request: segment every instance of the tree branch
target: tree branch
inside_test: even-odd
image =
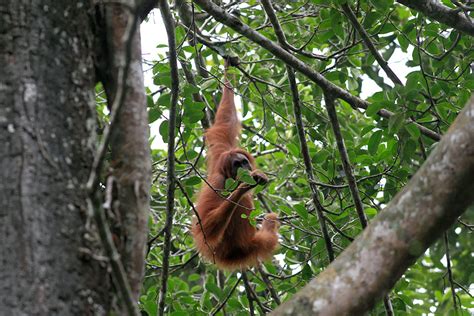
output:
[[[265,283],[266,287],[269,291],[271,296],[277,305],[279,305],[282,303],[281,302],[280,298],[267,274],[264,270],[262,266],[263,265],[258,264],[257,269],[259,272],[261,276],[264,283]]]
[[[358,315],[370,310],[394,285],[411,264],[453,224],[468,206],[474,202],[474,146],[474,95],[454,122],[448,132],[422,166],[406,186],[370,224],[360,236],[324,271],[291,299],[274,311],[273,315]]]
[[[327,109],[331,124],[336,140],[342,163],[352,197],[362,228],[365,229],[368,223],[368,221],[363,209],[362,200],[361,200],[356,180],[352,168],[342,135],[335,108],[334,101],[329,96],[325,96],[326,108]],[[388,293],[383,299],[386,313],[387,316],[394,315],[392,304]]]
[[[327,227],[324,215],[324,210],[319,199],[319,192],[318,187],[314,184],[315,180],[311,159],[305,138],[304,125],[302,119],[300,100],[294,71],[293,68],[287,65],[286,70],[291,89],[294,114],[299,141],[307,176],[311,191],[311,195],[318,219],[321,231],[325,242],[328,258],[330,262],[334,260],[335,256],[334,251]],[[283,31],[274,11],[272,4],[269,0],[261,0],[262,5],[275,30],[279,43],[286,43],[286,39]]]
[[[468,17],[464,16],[461,10],[452,9],[444,5],[440,2],[436,0],[397,0],[397,2],[419,12],[433,20],[435,20],[455,29],[471,36],[474,36],[474,23]]]
[[[451,262],[451,259],[449,245],[449,241],[447,232],[445,232],[444,235],[444,240],[446,257],[447,267],[447,272],[448,280],[450,285],[451,293],[453,301],[453,306],[456,312],[457,312],[458,308],[457,303],[457,298],[455,288],[455,283],[453,277]]]
[[[153,9],[157,7],[158,3],[158,0],[139,0],[137,4],[137,13],[140,19],[140,21],[144,21],[148,15]]]
[[[167,288],[167,284],[169,269],[169,259],[171,244],[171,234],[173,221],[175,188],[176,184],[175,173],[175,142],[177,110],[177,105],[179,93],[179,81],[177,57],[174,20],[169,7],[167,0],[159,0],[159,5],[164,25],[166,29],[168,40],[170,68],[171,68],[171,101],[169,117],[168,138],[167,175],[167,189],[166,212],[163,253],[163,259],[161,281],[161,287],[158,302],[158,315],[164,315],[165,303]]]
[[[348,19],[359,34],[363,41],[365,45],[369,50],[377,61],[380,66],[385,72],[392,82],[395,84],[403,85],[401,81],[388,65],[388,64],[384,59],[375,46],[370,38],[370,36],[359,22],[356,16],[348,3],[341,4],[341,6]]]
[[[334,101],[329,95],[325,95],[325,102],[332,129],[335,136],[337,145],[342,163],[343,169],[345,173],[349,186],[352,197],[362,228],[366,228],[368,221],[363,209],[362,201],[360,197],[356,179],[355,178],[346,148],[344,142],[344,141],[337,116]]]
[[[312,67],[304,63],[280,46],[254,30],[234,16],[228,14],[225,10],[208,0],[194,0],[199,6],[214,17],[218,21],[226,25],[267,50],[279,58],[288,65],[300,72],[321,87],[325,93],[344,100],[350,104],[354,108],[368,109],[369,104],[367,101],[363,100],[347,91],[334,84],[318,72],[314,71]],[[437,141],[442,138],[439,134],[409,119],[408,122],[413,122],[425,136]],[[382,109],[377,112],[382,117],[388,118],[394,115],[394,112]]]

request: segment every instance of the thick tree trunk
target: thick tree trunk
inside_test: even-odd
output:
[[[432,153],[420,169],[405,187],[346,250],[315,279],[288,301],[275,310],[271,315],[361,315],[372,308],[394,285],[410,265],[453,224],[456,219],[474,200],[474,95]]]
[[[0,243],[0,315],[101,315],[107,312],[110,286],[107,275],[98,262],[84,255],[85,243],[86,198],[85,185],[90,169],[95,142],[95,122],[93,48],[93,36],[90,24],[91,1],[51,1],[2,0],[0,4]]]

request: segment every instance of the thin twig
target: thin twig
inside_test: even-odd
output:
[[[211,316],[215,316],[225,305],[229,299],[232,295],[235,290],[242,279],[242,275],[236,282],[228,294],[224,299],[216,308],[211,314]]]
[[[267,138],[252,127],[248,125],[244,124],[242,124],[242,128],[254,134],[260,138],[264,140],[273,146],[277,148],[284,153],[287,154],[288,152],[286,148],[282,146],[267,139]]]
[[[458,219],[458,222],[462,225],[467,229],[472,232],[473,230],[474,232],[474,224],[469,224],[464,222],[460,219]]]
[[[280,296],[279,298],[278,294],[273,286],[273,285],[266,272],[263,270],[262,265],[258,265],[257,268],[262,278],[262,279],[270,293],[271,296],[278,306],[279,305],[281,304]]]
[[[447,232],[444,232],[444,237],[445,249],[447,265],[447,271],[448,279],[450,286],[453,302],[453,306],[455,311],[457,312],[458,308],[457,303],[457,298],[455,290],[455,283],[453,277],[452,269],[451,264],[451,260],[449,248],[449,242]]]
[[[213,261],[215,264],[215,257],[214,259],[215,251],[210,245],[207,240],[207,238],[204,229],[202,225],[202,221],[197,210],[196,209],[191,199],[182,185],[180,181],[176,181],[176,182],[182,193],[185,197],[188,203],[191,207],[195,216],[196,216],[197,222],[200,228],[203,235],[204,241],[209,250],[213,255]]]

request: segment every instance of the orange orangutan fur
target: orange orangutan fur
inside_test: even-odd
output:
[[[230,270],[241,269],[258,264],[258,262],[270,259],[278,244],[278,233],[279,224],[275,213],[267,214],[259,231],[250,224],[248,218],[242,218],[241,214],[249,215],[254,206],[251,190],[252,186],[243,183],[226,198],[217,193],[224,188],[225,180],[232,177],[234,163],[237,157],[249,164],[250,174],[258,184],[266,184],[268,180],[265,174],[255,168],[255,161],[251,154],[238,147],[238,137],[240,133],[240,123],[238,119],[234,102],[234,95],[228,80],[226,79],[221,100],[215,118],[215,123],[205,132],[205,138],[208,149],[207,153],[208,183],[203,185],[196,204],[200,220],[194,218],[192,226],[192,232],[197,249],[202,256],[222,269]]]

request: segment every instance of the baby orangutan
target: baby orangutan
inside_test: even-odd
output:
[[[192,232],[196,247],[203,257],[216,264],[219,268],[229,270],[241,269],[258,264],[258,262],[270,259],[278,244],[278,232],[279,224],[276,213],[267,214],[259,231],[250,224],[248,218],[242,218],[241,214],[249,215],[254,206],[251,189],[258,184],[265,184],[269,181],[266,175],[255,168],[255,161],[251,154],[238,147],[238,137],[240,133],[240,123],[238,119],[234,102],[234,95],[227,78],[223,93],[215,118],[215,123],[204,133],[208,149],[207,154],[208,182],[210,186],[206,184],[202,188],[197,201],[197,210],[202,225],[195,218],[192,225]],[[238,168],[247,169],[255,181],[255,185],[241,183],[229,196],[225,197],[217,193],[223,189],[227,178],[236,179]]]

